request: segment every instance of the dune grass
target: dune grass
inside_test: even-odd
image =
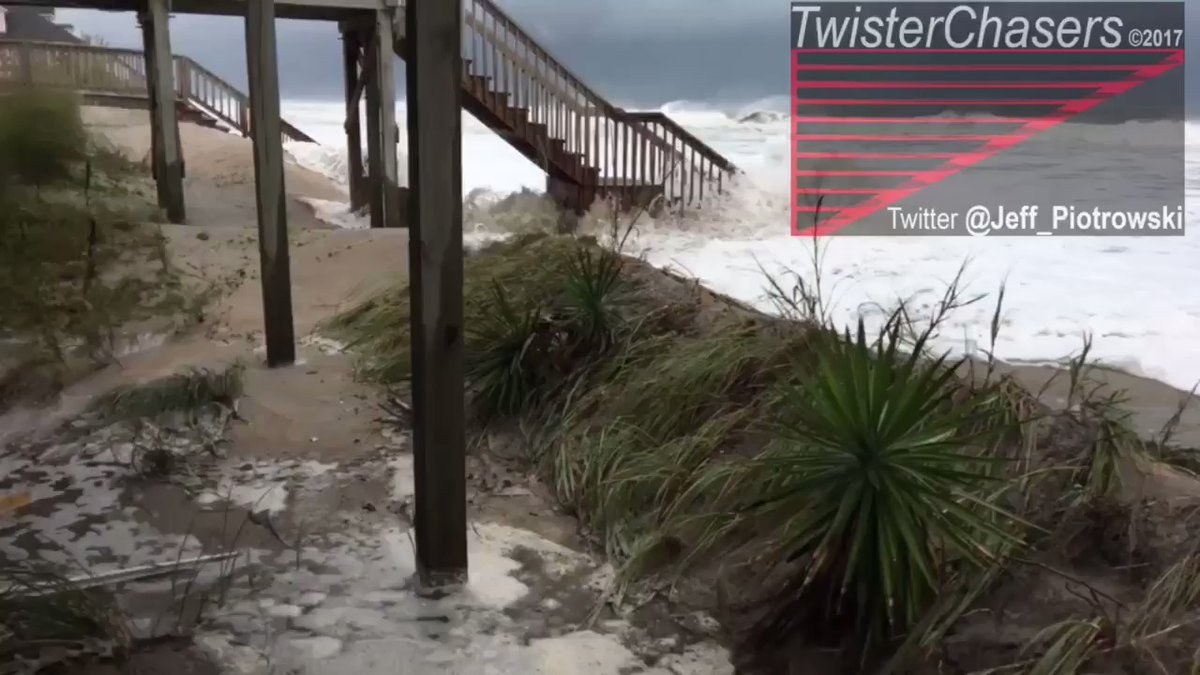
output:
[[[1075,402],[1067,412],[1052,414],[1011,379],[996,374],[995,363],[970,364],[941,356],[930,344],[944,318],[963,302],[956,281],[925,322],[901,305],[877,332],[832,326],[822,300],[775,291],[790,311],[785,321],[765,317],[682,283],[663,285],[664,276],[633,260],[606,255],[591,241],[532,235],[493,248],[466,261],[467,386],[478,423],[521,428],[529,461],[600,549],[621,568],[617,596],[634,584],[711,573],[717,562],[748,571],[757,612],[734,640],[742,653],[769,652],[799,635],[823,649],[841,650],[845,672],[902,673],[933,654],[958,621],[1008,575],[1015,562],[1056,544],[1054,532],[1084,504],[1120,496],[1120,469],[1128,458],[1147,455],[1120,418],[1120,402],[1087,388],[1087,346],[1070,373]],[[356,350],[360,375],[381,384],[394,385],[408,378],[407,290],[402,284],[333,320],[326,328]],[[1100,652],[1087,642],[1095,616],[1081,616],[1076,622],[1047,627],[1004,672],[1075,673]],[[1166,606],[1176,618],[1192,600],[1185,583],[1162,582],[1188,601]],[[998,332],[1003,303],[997,303],[992,332]],[[1051,437],[1070,428],[1070,443]]]
[[[195,303],[165,256],[164,236],[152,223],[161,219],[158,208],[143,195],[144,170],[125,159],[103,139],[88,134],[81,120],[78,100],[70,94],[28,90],[7,94],[0,109],[0,334],[8,343],[0,358],[0,408],[31,396],[50,395],[79,373],[112,360],[121,327],[184,315]]]
[[[82,646],[99,641],[116,640],[118,644],[127,642],[128,636],[110,599],[99,593],[83,590],[55,572],[27,566],[3,565],[0,569],[0,614],[0,657],[7,661],[19,655],[30,656],[27,652],[36,651],[51,642],[65,648]]]
[[[231,407],[242,393],[244,366],[238,362],[223,369],[194,368],[142,384],[122,386],[96,398],[89,407],[89,411],[105,424],[132,419],[152,419],[166,414],[194,412],[214,403]]]

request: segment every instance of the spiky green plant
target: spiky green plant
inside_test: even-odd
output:
[[[540,306],[519,309],[510,300],[503,286],[493,280],[491,300],[474,326],[469,326],[466,368],[466,381],[473,394],[474,403],[485,416],[509,416],[521,412],[533,402],[538,390],[546,381],[548,342],[553,336],[547,329],[547,320]]]
[[[624,322],[622,297],[623,291],[623,259],[619,254],[607,250],[581,246],[573,255],[568,266],[565,291],[562,306],[563,318],[579,343],[577,347],[591,351],[605,350],[613,343]]]
[[[732,513],[770,526],[777,561],[803,561],[803,574],[792,579],[756,632],[767,641],[784,640],[791,631],[823,625],[837,632],[853,629],[864,646],[876,646],[916,622],[936,597],[949,564],[986,566],[1019,538],[1009,526],[1017,521],[987,495],[997,479],[988,466],[994,461],[980,452],[990,428],[978,418],[992,414],[995,407],[979,395],[964,398],[955,378],[957,363],[921,357],[930,333],[919,334],[912,354],[899,351],[906,338],[899,322],[889,322],[878,339],[868,339],[861,319],[856,333],[812,341],[817,372],[789,387],[784,398],[787,415],[776,440],[750,462],[724,464],[697,482],[691,500],[700,492],[714,493],[717,506],[733,502]]]

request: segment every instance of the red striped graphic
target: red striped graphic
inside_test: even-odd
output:
[[[1112,83],[1107,82],[929,82],[877,82],[805,80],[797,83],[798,87],[825,89],[1059,89],[1097,89]]]
[[[935,72],[1064,72],[1080,71],[1105,72],[1135,71],[1141,67],[1136,65],[1098,65],[1084,64],[1038,65],[1032,64],[1026,65],[980,64],[976,65],[962,64],[933,65],[925,64],[903,65],[891,64],[801,64],[794,67],[801,71],[894,71]]]
[[[935,118],[885,117],[844,117],[822,116],[793,116],[793,123],[832,124],[974,124],[1022,124],[1041,118],[1029,117],[969,117]]]
[[[978,99],[846,99],[796,98],[795,103],[799,105],[847,105],[890,106],[894,105],[915,106],[949,106],[992,105],[1036,106],[1065,105],[1074,101],[1068,99],[992,99],[988,100]]]
[[[797,141],[836,141],[853,142],[857,141],[874,142],[978,142],[991,140],[1004,137],[1003,135],[983,135],[973,134],[951,135],[926,135],[920,136],[902,135],[866,134],[795,134],[793,138]]]
[[[1147,65],[946,65],[794,65],[791,74],[794,94],[792,160],[794,185],[800,177],[854,176],[889,176],[908,179],[889,188],[794,188],[792,196],[794,234],[808,236],[829,235],[1029,139],[1138,86],[1183,65],[1184,51],[1177,49],[1053,49],[1037,53],[1163,54],[1165,58]],[[800,80],[802,71],[840,71],[1034,71],[1101,71],[1128,72],[1127,77],[1109,82],[1053,83],[1021,83],[828,82]],[[1087,89],[1079,99],[1032,100],[1024,99],[831,99],[798,97],[800,87],[835,89]],[[917,106],[922,105],[950,106],[995,105],[1055,106],[1048,114],[1015,118],[984,116],[936,118],[809,116],[797,115],[797,105]],[[807,134],[798,132],[797,124],[1004,124],[1018,126],[1006,132],[988,135],[972,134],[953,135],[941,134],[892,135],[882,134]],[[927,142],[932,141],[979,142],[976,148],[962,153],[801,152],[798,145],[807,141]],[[915,171],[797,170],[799,159],[862,159],[946,159],[939,167]],[[888,50],[848,49],[837,53],[977,53],[1000,54],[1029,53],[1018,50],[988,49],[948,49]],[[821,207],[802,205],[801,196],[862,195],[865,200],[852,206]],[[798,228],[798,213],[831,214],[829,218],[811,227]],[[793,50],[793,54],[810,53],[829,54],[831,50]]]
[[[897,160],[912,159],[951,159],[957,156],[957,153],[895,153],[873,152],[799,152],[795,154],[797,159],[829,159],[840,160],[863,159],[893,159]]]

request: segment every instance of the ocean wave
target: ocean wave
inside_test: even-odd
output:
[[[1176,238],[999,238],[843,237],[829,241],[823,265],[838,321],[849,324],[899,297],[932,302],[966,259],[974,260],[968,274],[972,291],[993,292],[1007,279],[1005,325],[996,353],[1002,358],[1055,362],[1078,350],[1083,333],[1095,334],[1094,355],[1186,389],[1200,376],[1200,349],[1190,337],[1200,330],[1200,298],[1178,291],[1200,285],[1200,274],[1191,262],[1200,252],[1200,167],[1200,153],[1189,160],[1189,236]],[[749,302],[761,302],[766,270],[777,276],[783,267],[801,271],[811,268],[812,244],[789,236],[789,121],[770,100],[734,109],[679,100],[661,109],[744,170],[720,201],[681,216],[639,219],[631,250],[659,266],[679,268],[714,289]],[[503,139],[464,120],[464,238],[469,245],[480,245],[530,228],[544,229],[556,223],[542,199],[521,189],[542,190],[544,172],[506,145]],[[284,103],[284,116],[326,145],[288,144],[293,161],[345,183],[343,112],[339,103],[291,105]],[[1039,143],[1024,144],[1021,151],[1041,163],[1087,156],[1077,151],[1091,144],[1143,144],[1158,136],[1179,147],[1180,125],[1169,122],[1129,122],[1119,125],[1066,125],[1056,130],[1071,142],[1070,153]],[[982,302],[955,317],[942,344],[968,351],[987,343],[992,309]],[[309,202],[320,217],[341,227],[362,228],[366,222],[336,202]],[[1200,147],[1200,123],[1188,122],[1185,139],[1193,151]],[[770,112],[758,123],[737,123],[754,112]],[[1135,189],[1139,182],[1131,178],[1121,189]]]
[[[327,177],[338,185],[343,188],[348,185],[349,165],[347,154],[344,148],[315,143],[297,142],[287,142],[284,147],[285,157],[293,163]]]
[[[771,98],[730,109],[694,101],[674,101],[658,109],[711,145],[717,146],[724,142],[727,148],[732,138],[746,139],[747,129],[755,136],[750,140],[760,145],[770,145],[774,141],[786,145],[790,132],[790,115],[786,106],[781,107],[779,99]],[[1073,152],[1085,147],[1178,148],[1182,141],[1191,153],[1200,153],[1200,121],[1158,121],[1132,120],[1116,124],[1067,121],[1043,136],[1042,142],[1061,145]],[[945,112],[937,115],[925,116],[915,119],[953,119],[968,116],[960,112]]]

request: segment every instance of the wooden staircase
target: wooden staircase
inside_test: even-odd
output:
[[[622,208],[660,203],[666,206],[695,206],[721,191],[737,167],[662,113],[629,112],[615,107],[581,81],[490,0],[458,0],[464,2],[462,107],[503,138],[515,149],[547,172],[547,191],[567,207],[582,213],[598,198],[613,199]],[[403,58],[406,53],[403,12],[406,0],[401,0],[395,28],[395,52]]]
[[[89,104],[119,107],[145,107],[148,103],[145,61],[142,51],[69,43],[48,43],[0,39],[0,88],[33,85],[78,91]],[[233,130],[247,137],[250,132],[249,96],[186,56],[175,56],[174,61],[174,79],[176,106],[181,118],[208,126]],[[284,120],[282,127],[285,140],[314,142],[312,138]]]

